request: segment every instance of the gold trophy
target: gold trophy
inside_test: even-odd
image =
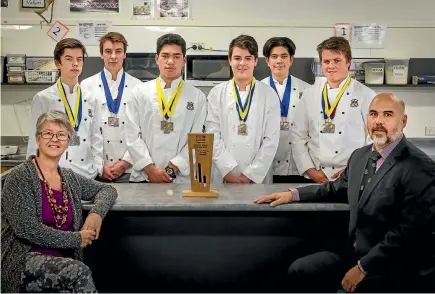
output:
[[[212,157],[213,153],[213,144],[214,136],[213,134],[197,133],[190,133],[188,136],[189,160],[190,168],[191,190],[186,190],[182,192],[183,197],[217,197],[218,195],[217,191],[210,190],[211,178]]]

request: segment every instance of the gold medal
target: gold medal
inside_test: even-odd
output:
[[[289,122],[283,121],[281,121],[280,124],[280,130],[283,131],[288,131],[289,129]]]
[[[335,133],[335,124],[331,121],[333,120],[325,120],[325,122],[323,126],[322,133]]]

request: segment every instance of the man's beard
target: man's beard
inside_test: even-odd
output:
[[[370,136],[375,145],[380,146],[386,145],[389,144],[399,138],[401,134],[402,128],[402,124],[400,124],[395,128],[394,128],[392,133],[393,134],[389,135],[386,129],[382,127],[376,127],[372,129]],[[383,136],[380,136],[374,135],[374,131],[382,131],[386,133],[382,135]]]

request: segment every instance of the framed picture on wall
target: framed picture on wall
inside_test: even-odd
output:
[[[8,7],[8,0],[1,0],[1,7]]]
[[[42,9],[46,8],[46,0],[20,0],[20,7],[26,9]]]
[[[119,0],[69,0],[69,7],[71,12],[79,12],[86,13],[90,12],[103,13],[119,13],[119,6],[120,8]]]

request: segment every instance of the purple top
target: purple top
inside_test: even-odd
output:
[[[40,180],[41,189],[42,193],[42,220],[43,224],[49,227],[56,229],[55,222],[53,215],[52,209],[48,201],[48,198],[45,192],[45,185],[43,180]],[[69,256],[69,250],[61,249],[54,249],[46,248],[34,247],[30,250],[33,252],[38,252],[44,255],[50,255],[58,257],[62,257]],[[71,201],[69,198],[68,206],[68,210],[66,222],[59,229],[63,231],[73,231],[73,218]],[[64,192],[52,189],[53,193],[53,197],[55,198],[57,203],[63,203],[63,193]]]

